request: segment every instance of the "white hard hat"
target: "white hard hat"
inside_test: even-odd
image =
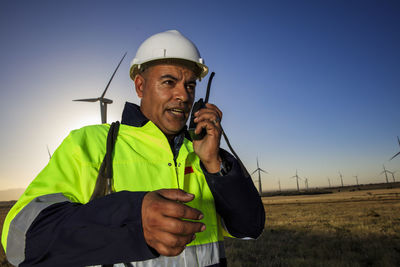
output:
[[[171,30],[163,32],[154,35],[145,40],[140,46],[137,51],[135,58],[132,60],[130,70],[130,77],[134,80],[135,76],[139,73],[144,64],[149,62],[167,59],[174,59],[192,62],[199,67],[199,77],[200,79],[207,75],[208,71],[208,67],[204,65],[204,61],[200,56],[200,54],[197,48],[191,41],[176,30]]]

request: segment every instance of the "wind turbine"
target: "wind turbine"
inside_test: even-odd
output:
[[[305,185],[307,191],[309,188],[308,182],[308,178],[304,178],[305,180]]]
[[[392,172],[390,171],[386,171],[388,172],[392,175],[393,181],[394,183],[395,181],[394,173],[397,171]]]
[[[327,179],[328,180],[329,188],[331,188],[331,184],[329,176]]]
[[[260,173],[262,173],[260,172],[269,173],[263,170],[264,169],[259,168],[258,157],[257,158],[257,169],[250,175],[252,175],[256,172],[258,171],[258,177],[259,193],[261,197],[262,193],[262,188],[261,181],[261,177]]]
[[[99,101],[100,102],[101,122],[103,124],[107,122],[107,104],[109,104],[113,103],[113,101],[104,97],[110,84],[120,65],[125,57],[127,53],[126,51],[119,63],[112,75],[101,96],[97,98],[82,99],[72,100],[74,101],[91,102],[95,102]]]
[[[296,171],[296,175],[291,177],[292,178],[296,178],[297,186],[297,190],[300,191],[299,189],[299,185],[298,180],[301,179],[298,175],[297,172],[297,168]]]
[[[280,179],[278,180],[279,188],[279,192],[281,192],[281,186]]]
[[[344,187],[343,182],[343,177],[340,171],[339,170],[339,174],[341,181],[341,186]]]
[[[392,157],[389,159],[391,160],[400,154],[400,151],[397,153]],[[400,140],[398,135],[397,138],[399,146],[400,146]]]
[[[385,166],[383,164],[383,171],[379,174],[381,174],[385,173],[386,181],[388,183],[389,183],[388,176],[387,178],[387,173],[390,171],[386,170]]]
[[[358,175],[354,175],[356,176],[352,176],[356,178],[357,187],[358,185],[359,187],[358,176]]]

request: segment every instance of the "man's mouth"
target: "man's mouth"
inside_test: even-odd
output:
[[[184,114],[184,110],[182,109],[176,108],[171,109],[169,110],[174,114],[178,114],[176,115],[183,114]]]
[[[185,118],[185,113],[186,115],[185,109],[181,108],[171,108],[166,110],[168,111],[168,112],[175,117],[180,119]]]

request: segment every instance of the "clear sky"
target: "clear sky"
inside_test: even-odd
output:
[[[33,1],[3,0],[0,4],[0,87],[2,126],[0,136],[0,189],[26,187],[48,161],[47,144],[52,153],[72,129],[100,122],[99,103],[72,102],[73,99],[99,97],[123,53],[128,52],[106,95],[115,102],[109,107],[108,121],[119,120],[125,101],[140,103],[128,74],[130,62],[141,42],[154,33],[172,29],[178,30],[195,42],[211,71],[216,71],[210,98],[224,112],[223,125],[234,147],[250,171],[255,169],[257,156],[262,168],[269,172],[262,179],[265,190],[277,190],[279,179],[283,188],[295,188],[296,182],[291,178],[298,169],[299,176],[308,178],[309,186],[328,186],[328,176],[332,185],[340,185],[339,171],[343,174],[344,184],[355,184],[355,174],[361,183],[384,182],[382,163],[400,179],[400,156],[389,162],[389,158],[400,150],[396,137],[400,132],[400,2],[375,0],[313,1],[309,0],[277,1],[104,1]],[[204,97],[207,78],[198,85],[197,97]]]

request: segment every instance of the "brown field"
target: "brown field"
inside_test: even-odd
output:
[[[266,227],[262,236],[256,241],[226,240],[227,257],[229,266],[400,266],[400,188],[393,189],[382,189],[307,196],[288,196],[264,197],[263,201],[266,212]]]
[[[286,196],[264,197],[263,201],[266,211],[266,227],[262,236],[257,240],[238,240],[230,239],[226,240],[226,250],[228,262],[228,266],[366,266],[400,266],[400,188],[382,189],[307,196]],[[0,205],[0,225],[2,225],[5,215],[13,203],[3,201]],[[3,249],[1,247],[0,256],[0,266],[11,266],[6,262]]]

